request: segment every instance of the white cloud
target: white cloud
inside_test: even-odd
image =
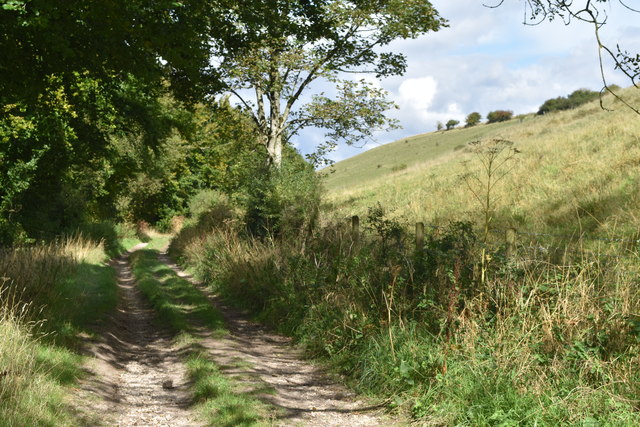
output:
[[[596,45],[592,26],[577,21],[566,27],[560,20],[535,26],[523,25],[524,2],[506,0],[500,8],[492,9],[482,6],[488,0],[432,0],[435,7],[450,23],[450,27],[414,40],[397,41],[388,46],[389,50],[404,53],[408,59],[408,68],[405,75],[390,78],[379,83],[401,108],[391,114],[402,122],[403,130],[377,135],[377,142],[389,142],[412,135],[434,130],[437,121],[445,122],[450,119],[463,120],[467,114],[476,111],[485,116],[490,111],[501,109],[512,109],[516,114],[534,112],[547,99],[567,94],[579,88],[600,89],[601,85]],[[613,48],[619,40],[623,47],[637,54],[640,44],[640,28],[637,24],[640,14],[630,12],[614,2],[608,12],[609,20],[602,30],[602,36]],[[631,83],[608,65],[604,70],[610,82],[626,87]],[[337,161],[377,145],[370,143],[361,150],[350,147],[340,147],[333,158]],[[311,145],[311,139],[301,144],[303,150]]]
[[[428,110],[436,94],[438,85],[436,80],[431,76],[407,79],[402,82],[393,98],[398,105],[400,109],[402,116],[407,118],[411,118],[415,120],[425,120],[428,116]]]

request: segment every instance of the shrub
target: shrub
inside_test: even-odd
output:
[[[446,129],[449,130],[450,130],[456,127],[460,122],[457,120],[452,119],[448,121],[447,121],[446,125]]]
[[[307,163],[296,153],[289,152],[279,170],[267,168],[257,171],[246,198],[243,202],[246,212],[245,220],[249,231],[256,236],[279,235],[289,232],[295,234],[301,231],[309,232],[317,219],[320,203],[321,187],[319,179],[312,166]]]
[[[537,114],[541,115],[544,114],[555,111],[559,111],[572,109],[599,98],[599,92],[591,91],[587,89],[578,89],[566,97],[559,97],[546,100],[540,107]]]
[[[471,127],[476,125],[480,123],[482,116],[477,112],[472,112],[467,116],[465,121],[466,123],[465,127]]]
[[[510,120],[513,116],[513,111],[507,110],[497,110],[495,111],[489,112],[487,115],[487,119],[488,123],[494,123],[506,121]]]

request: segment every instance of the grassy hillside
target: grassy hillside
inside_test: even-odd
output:
[[[519,123],[520,119],[510,121],[487,125],[421,134],[402,139],[392,143],[383,145],[337,163],[322,172],[327,173],[326,180],[326,186],[332,190],[338,190],[360,185],[370,180],[392,174],[400,170],[427,162],[431,163],[448,159],[447,155],[462,149],[469,140],[497,137],[502,130],[510,128]],[[521,119],[528,119],[533,116],[528,116]]]
[[[540,231],[588,232],[604,234],[634,232],[640,227],[638,213],[640,198],[637,190],[640,183],[640,118],[610,97],[605,97],[604,104],[613,111],[603,111],[597,101],[573,110],[540,116],[530,115],[504,123],[420,135],[398,141],[366,152],[336,164],[334,172],[326,177],[330,210],[338,217],[364,213],[377,202],[394,211],[391,215],[410,221],[425,221],[429,223],[443,223],[451,219],[467,219],[480,222],[481,210],[462,177],[466,172],[483,179],[478,157],[468,147],[469,142],[479,139],[503,138],[512,141],[520,153],[516,157],[513,170],[495,187],[492,197],[496,205],[495,225]],[[640,104],[640,90],[631,88],[624,91],[624,96],[636,105]]]

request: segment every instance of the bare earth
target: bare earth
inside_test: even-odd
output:
[[[173,346],[171,335],[153,323],[153,312],[135,286],[128,263],[128,256],[123,256],[112,263],[117,272],[120,291],[120,298],[117,310],[100,338],[89,345],[89,353],[94,357],[87,368],[89,374],[81,386],[76,400],[81,413],[85,414],[88,425],[146,426],[202,426],[190,409],[188,385],[178,349]],[[240,383],[244,391],[257,391],[260,399],[275,407],[272,423],[279,426],[358,426],[403,425],[386,417],[379,408],[363,402],[312,364],[302,360],[300,351],[292,346],[288,338],[271,333],[224,304],[176,266],[165,253],[159,257],[182,277],[190,280],[208,296],[213,305],[223,313],[230,333],[222,338],[202,331],[200,344],[207,349],[213,361],[221,367],[222,371]]]

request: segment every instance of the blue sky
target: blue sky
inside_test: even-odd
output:
[[[393,42],[391,50],[404,53],[408,59],[408,69],[404,76],[393,77],[376,83],[387,91],[400,108],[390,114],[399,119],[403,129],[376,135],[375,140],[362,148],[340,146],[330,157],[337,161],[356,155],[367,149],[405,137],[435,130],[437,121],[445,122],[450,119],[464,120],[467,114],[476,111],[485,116],[487,112],[498,109],[513,110],[515,114],[534,112],[547,99],[567,94],[579,88],[598,90],[602,87],[597,58],[597,48],[591,26],[577,21],[566,27],[560,20],[535,26],[523,26],[524,2],[519,0],[507,0],[497,9],[483,7],[483,0],[433,0],[432,2],[441,15],[449,20],[450,27],[418,39]],[[640,14],[627,11],[614,1],[608,10],[609,20],[602,32],[605,41],[615,47],[616,42],[623,41],[626,49],[635,53],[640,52]],[[310,152],[323,138],[323,133],[315,129],[308,129],[292,141],[302,153]],[[626,87],[630,82],[607,66],[607,74],[609,81]],[[627,0],[628,4],[640,10],[640,0]],[[485,0],[486,4],[499,0]]]

